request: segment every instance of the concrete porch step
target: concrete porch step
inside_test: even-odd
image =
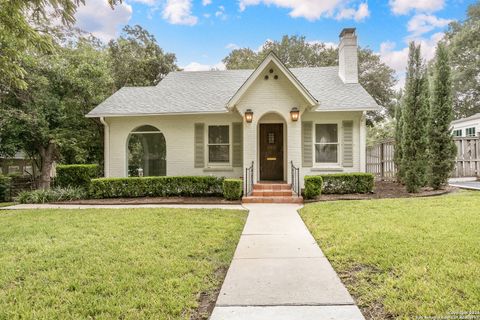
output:
[[[245,196],[242,198],[242,202],[245,203],[300,203],[298,204],[303,203],[303,197],[291,196],[255,196],[251,195],[253,196]]]
[[[254,190],[291,190],[291,184],[283,183],[255,183],[253,187]]]
[[[265,189],[259,189],[255,190],[255,188],[252,193],[252,196],[262,196],[266,197],[277,196],[292,196],[293,194],[292,190],[291,189],[287,190],[283,190]]]

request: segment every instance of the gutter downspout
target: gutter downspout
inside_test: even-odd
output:
[[[109,177],[109,166],[110,168],[109,161],[109,143],[110,137],[109,139],[110,134],[109,130],[109,126],[104,117],[100,117],[100,121],[104,126],[104,177]]]

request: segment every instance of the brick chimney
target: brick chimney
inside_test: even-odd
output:
[[[357,44],[357,38],[355,28],[344,28],[339,35],[340,39],[339,48],[339,76],[343,81],[345,83],[358,83],[358,67]]]

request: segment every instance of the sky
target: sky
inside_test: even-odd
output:
[[[78,9],[76,16],[78,27],[106,41],[118,36],[123,26],[139,24],[155,36],[160,46],[167,52],[172,52],[176,54],[178,65],[187,71],[208,70],[212,68],[223,69],[222,59],[233,49],[245,46],[257,51],[266,41],[279,39],[284,35],[304,35],[309,42],[325,42],[333,46],[337,45],[339,32],[346,27],[356,27],[359,45],[363,47],[368,47],[380,55],[382,60],[396,71],[399,82],[398,87],[403,86],[409,41],[414,40],[422,44],[422,51],[425,59],[429,60],[434,56],[436,44],[442,37],[450,21],[465,19],[467,7],[475,0],[376,0],[240,0],[124,0],[112,10],[107,4],[107,0],[86,0],[86,4]]]

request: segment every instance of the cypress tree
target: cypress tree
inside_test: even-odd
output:
[[[395,121],[396,119],[395,128],[395,144],[394,157],[394,161],[397,171],[396,176],[397,182],[402,183],[403,181],[403,170],[402,163],[403,153],[402,149],[403,127],[402,105],[402,101],[399,101],[396,106],[395,111]]]
[[[448,52],[444,44],[439,43],[437,47],[434,68],[432,91],[430,103],[430,110],[428,131],[429,141],[429,185],[435,189],[439,189],[445,185],[454,167],[454,162],[456,154],[456,147],[451,135],[450,124],[454,117],[453,112],[452,84],[451,77],[451,71]]]
[[[426,174],[428,161],[427,146],[428,141],[427,136],[427,130],[429,109],[428,94],[428,83],[425,66],[421,56],[421,50],[420,45],[416,46],[414,42],[411,42],[409,48],[409,54],[402,114],[403,114],[402,160],[403,176],[406,187],[408,192],[418,192],[420,188],[426,184]]]

